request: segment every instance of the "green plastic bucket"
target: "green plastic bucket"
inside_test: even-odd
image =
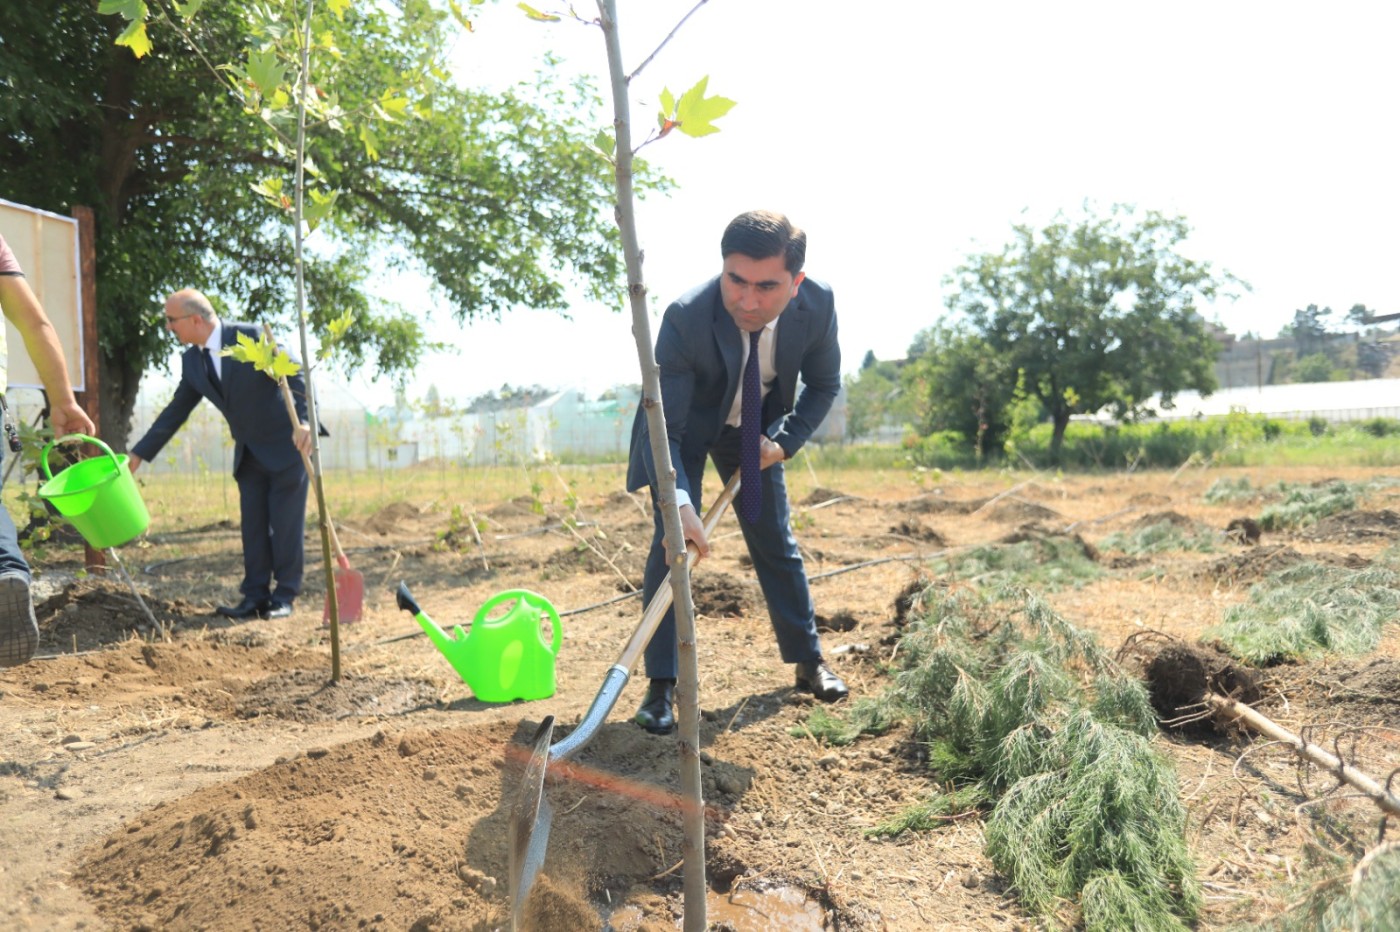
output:
[[[146,530],[150,522],[149,514],[128,465],[128,455],[116,455],[103,441],[81,434],[70,434],[50,442],[43,449],[39,462],[47,481],[38,490],[39,497],[53,504],[60,515],[67,519],[92,547],[102,549],[118,546],[132,540]],[[82,460],[54,475],[49,466],[49,454],[54,445],[68,440],[80,440],[97,445],[106,455]]]

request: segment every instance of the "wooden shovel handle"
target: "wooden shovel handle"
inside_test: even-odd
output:
[[[619,657],[616,665],[628,670],[632,668],[649,642],[673,601],[671,582],[669,571],[644,612],[643,618]],[[729,482],[703,518],[703,525],[707,539],[712,534],[724,512],[733,500],[740,486],[740,472],[736,469]],[[693,544],[687,541],[686,554],[686,568],[693,566],[698,557]]]
[[[290,386],[285,376],[279,376],[277,381],[293,430],[302,423],[296,410],[294,399]],[[339,564],[344,568],[348,568],[348,559],[345,555],[338,538],[333,521],[327,513],[326,521],[331,541]],[[313,473],[313,466],[309,456],[299,449],[309,480]],[[264,323],[264,331],[269,342],[274,342],[270,328]]]

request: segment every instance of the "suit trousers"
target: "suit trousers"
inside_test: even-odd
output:
[[[240,590],[245,597],[254,600],[273,598],[290,604],[301,591],[304,569],[305,510],[310,480],[300,460],[291,467],[278,471],[271,470],[258,461],[251,450],[245,450],[235,476],[239,489],[242,543],[245,574]],[[275,576],[276,588],[271,588]]]
[[[790,526],[790,513],[782,462],[762,471],[763,508],[758,523],[750,524],[736,514],[769,611],[769,616],[783,663],[795,663],[817,659],[821,651],[805,568]],[[667,611],[645,651],[645,669],[649,679],[675,679],[678,665],[674,608]],[[652,488],[654,533],[644,576],[644,598],[648,606],[669,571],[664,544],[664,529],[656,489]],[[709,452],[723,483],[727,483],[739,465],[739,430],[727,426]],[[673,465],[684,469],[699,512],[704,460],[703,454],[692,461]]]

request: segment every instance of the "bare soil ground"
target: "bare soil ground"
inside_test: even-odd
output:
[[[332,686],[316,541],[309,543],[311,586],[290,620],[231,623],[212,614],[241,573],[237,530],[227,524],[151,535],[121,552],[148,604],[173,635],[159,642],[120,577],[82,577],[79,557],[45,565],[40,583],[41,659],[0,676],[0,927],[18,929],[356,929],[489,930],[507,925],[507,824],[526,744],[544,715],[557,716],[557,739],[577,723],[640,617],[639,578],[650,531],[645,499],[618,493],[579,505],[580,531],[599,551],[520,500],[492,506],[479,543],[451,513],[403,501],[340,530],[352,562],[368,580],[365,618],[342,631],[343,679]],[[958,818],[939,831],[875,839],[866,831],[934,790],[919,748],[902,729],[843,748],[824,747],[800,728],[813,703],[792,690],[732,518],[724,521],[711,558],[695,569],[711,919],[731,929],[1035,929],[985,857],[979,821]],[[1358,510],[1293,534],[1226,535],[1233,518],[1258,518],[1260,503],[1206,504],[1203,493],[1218,478],[1248,476],[1253,484],[1378,479],[1364,470],[1190,470],[1174,474],[1012,477],[992,474],[945,477],[914,494],[903,480],[874,495],[808,486],[794,510],[830,658],[857,695],[876,695],[889,684],[905,593],[940,552],[1037,534],[1078,535],[1105,571],[1098,580],[1048,594],[1057,611],[1111,648],[1154,631],[1193,641],[1268,572],[1304,558],[1365,566],[1400,536],[1400,486],[1375,485]],[[531,918],[536,929],[677,929],[682,899],[676,741],[647,735],[628,721],[645,685],[636,678],[595,738],[545,790],[557,815]],[[1223,929],[1277,913],[1302,896],[1319,850],[1355,855],[1376,815],[1282,751],[1247,735],[1163,735],[1159,744],[1177,765],[1207,907],[1201,929]],[[1334,749],[1382,780],[1400,765],[1400,640],[1393,625],[1377,654],[1262,670],[1266,714]],[[392,598],[401,579],[439,625],[469,624],[478,607],[500,589],[529,588],[546,596],[564,616],[555,696],[527,703],[481,703]],[[1164,520],[1206,530],[1213,550],[1129,556],[1102,550],[1107,535]]]

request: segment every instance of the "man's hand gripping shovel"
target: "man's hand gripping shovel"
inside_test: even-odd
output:
[[[599,691],[579,725],[566,738],[551,746],[554,716],[546,716],[535,734],[520,793],[511,814],[509,880],[512,912],[511,929],[519,930],[523,906],[544,859],[552,818],[552,808],[544,793],[544,779],[548,766],[569,759],[592,739],[615,705],[630,677],[630,673],[672,603],[671,579],[668,573],[616,662],[609,670]],[[739,489],[740,482],[737,470],[702,521],[706,536],[710,537]],[[692,566],[697,558],[696,550],[687,543],[687,567]]]

